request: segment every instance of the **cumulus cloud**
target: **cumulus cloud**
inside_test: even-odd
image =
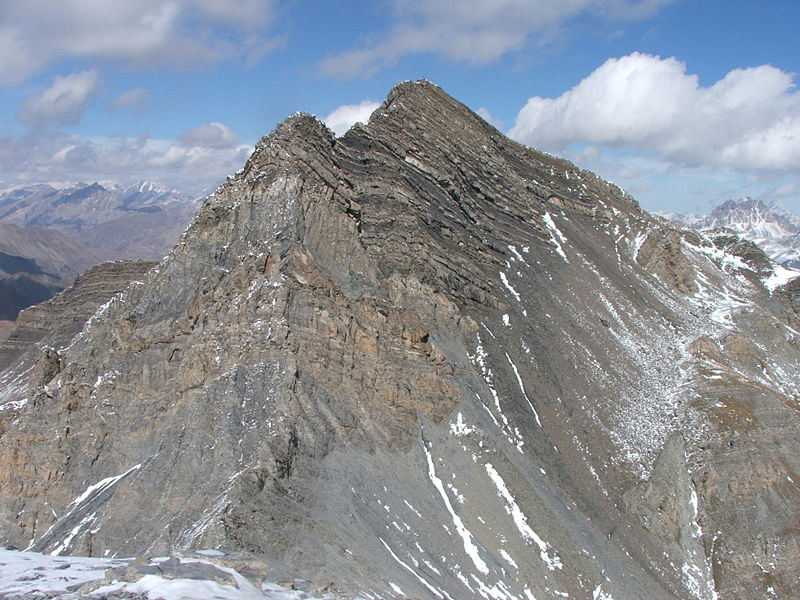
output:
[[[370,100],[365,100],[357,104],[339,106],[321,120],[338,136],[343,135],[354,123],[359,122],[366,123],[372,113],[381,103]]]
[[[340,77],[368,76],[383,68],[392,66],[403,56],[422,53],[434,53],[446,59],[477,65],[490,63],[509,52],[520,50],[531,42],[544,43],[556,36],[560,28],[576,16],[589,13],[616,20],[627,20],[644,18],[653,14],[659,7],[675,0],[505,0],[391,0],[392,24],[377,44],[328,57],[320,66],[323,73]]]
[[[70,75],[56,77],[52,85],[38,95],[30,97],[22,104],[18,115],[21,121],[32,128],[39,128],[51,125],[69,125],[78,123],[88,102],[94,97],[101,87],[101,79],[99,73],[94,70],[88,70]]]
[[[800,95],[795,89],[792,75],[770,66],[734,70],[711,86],[701,87],[697,76],[687,73],[686,65],[676,59],[635,53],[621,58],[610,59],[572,89],[557,98],[531,97],[521,111],[508,135],[524,143],[554,151],[561,151],[573,142],[604,144],[613,147],[629,147],[655,152],[661,159],[684,165],[718,165],[752,169],[797,169],[800,164]]]
[[[179,136],[179,140],[186,146],[195,146],[207,148],[229,148],[236,145],[239,141],[238,137],[232,130],[222,123],[216,122],[211,123],[198,126],[185,132]]]
[[[105,0],[101,2],[88,2],[84,0],[25,0],[25,2],[0,2],[0,84],[14,85],[22,82],[56,60],[67,58],[89,58],[114,61],[130,66],[140,67],[164,65],[186,67],[201,66],[238,56],[255,61],[279,42],[264,33],[272,19],[275,0],[228,0],[224,3],[210,0],[136,0]]]
[[[501,120],[493,116],[489,110],[483,107],[476,109],[476,113],[488,123],[498,129],[502,129],[504,126],[504,122]]]
[[[788,198],[793,199],[800,196],[800,186],[798,186],[797,182],[785,182],[769,188],[758,198],[767,201],[771,201],[777,199],[783,199]]]
[[[109,103],[114,110],[123,111],[129,111],[136,112],[141,111],[151,96],[151,90],[142,87],[128,90],[119,95]]]
[[[105,180],[127,183],[148,179],[158,179],[189,193],[197,193],[222,181],[228,175],[241,169],[253,149],[251,145],[241,144],[223,148],[214,148],[195,145],[189,146],[179,141],[153,139],[143,136],[136,138],[84,138],[79,136],[41,133],[19,138],[0,138],[0,172],[11,178],[2,181],[5,186],[48,181],[101,181]]]

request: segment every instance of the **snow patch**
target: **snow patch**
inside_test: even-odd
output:
[[[518,570],[518,566],[517,564],[511,556],[506,550],[501,548],[499,552],[506,562],[513,567],[513,568]]]
[[[518,370],[515,364],[507,353],[504,353],[516,377],[519,386],[521,391],[533,413],[537,423],[542,428],[542,424],[540,419],[538,413],[533,405],[526,392],[525,388]]]
[[[95,496],[119,482],[123,478],[132,472],[141,468],[141,463],[132,467],[127,471],[120,475],[105,478],[97,483],[88,487],[85,491],[67,506],[76,506],[84,502],[87,498]]]
[[[595,600],[615,600],[611,595],[607,593],[602,590],[602,585],[598,585],[593,591],[592,599]]]
[[[800,275],[800,271],[793,269],[791,269],[779,264],[775,264],[772,275],[765,279],[763,281],[764,286],[771,292],[791,281]]]
[[[551,233],[551,240],[554,244],[557,253],[568,263],[570,263],[565,253],[561,244],[563,243],[567,243],[567,239],[561,231],[557,227],[550,213],[546,212],[541,216],[546,226]]]
[[[516,290],[511,286],[505,273],[500,271],[499,275],[502,282],[507,289],[508,289],[518,302],[522,301],[520,296]]]
[[[452,504],[441,480],[436,475],[435,469],[432,457],[427,445],[423,442],[423,448],[428,464],[428,476],[439,493],[452,519],[457,532],[462,539],[465,551],[479,571],[484,574],[488,574],[489,570],[487,565],[480,556],[473,534],[467,529],[462,520],[453,508]]]
[[[145,575],[135,582],[115,581],[105,585],[107,569],[124,567],[132,563],[134,559],[87,558],[70,556],[54,557],[32,552],[18,552],[0,548],[0,597],[9,599],[62,597],[67,598],[101,598],[111,594],[128,595],[155,600],[205,600],[212,598],[231,600],[314,600],[302,592],[286,589],[275,584],[266,583],[259,589],[234,569],[201,559],[180,559],[181,563],[191,562],[207,564],[230,575],[234,585],[220,583],[212,580],[190,579],[167,579],[153,574]],[[150,564],[164,562],[167,558],[155,558],[150,560]],[[87,592],[75,591],[83,585],[89,586]]]
[[[383,545],[391,555],[395,561],[412,574],[423,586],[440,599],[444,600],[444,595],[436,589],[424,579],[410,566],[405,562],[399,558],[383,539],[379,537],[379,539]]]
[[[40,539],[45,539],[56,527],[77,517],[89,504],[93,500],[104,492],[109,490],[125,477],[141,467],[141,463],[135,465],[125,472],[119,475],[105,478],[97,483],[89,486],[86,490],[68,505],[68,512],[51,526]],[[50,552],[51,556],[57,556],[68,549],[74,538],[94,522],[96,511],[85,516],[75,525],[61,542]],[[33,540],[26,550],[31,549],[37,540]]]
[[[513,496],[508,489],[503,479],[491,463],[485,463],[485,470],[495,485],[501,497],[506,501],[506,512],[511,515],[517,527],[524,539],[534,543],[538,546],[541,560],[547,565],[549,570],[562,569],[562,564],[559,556],[554,552],[552,558],[548,553],[548,546],[546,542],[534,532],[528,524],[527,518],[517,504]]]

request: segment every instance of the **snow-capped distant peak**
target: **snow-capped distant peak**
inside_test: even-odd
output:
[[[760,200],[744,197],[737,200],[729,200],[713,209],[708,215],[701,216],[666,213],[659,215],[696,230],[706,230],[726,228],[759,245],[773,260],[788,266],[798,266],[798,252],[800,245],[800,217],[784,206],[776,203],[766,203]]]
[[[796,233],[796,229],[786,218],[774,211],[767,205],[761,201],[748,198],[743,198],[737,201],[729,200],[712,211],[704,222],[704,228],[726,227],[749,238],[758,238],[772,240]]]
[[[176,192],[173,190],[161,183],[144,180],[128,187],[127,190],[133,190],[135,187],[139,193],[161,193]]]
[[[75,182],[63,181],[49,181],[44,184],[47,185],[55,190],[61,191],[62,190],[68,189],[77,184]],[[19,188],[25,187],[27,186],[16,186]]]

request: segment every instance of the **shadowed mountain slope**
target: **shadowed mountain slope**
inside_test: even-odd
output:
[[[46,300],[69,285],[79,273],[84,271],[98,261],[94,256],[58,232],[37,227],[25,228],[0,222],[0,320],[13,321],[21,309]]]

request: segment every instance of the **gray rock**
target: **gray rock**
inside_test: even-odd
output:
[[[91,315],[114,295],[121,292],[133,281],[141,279],[147,271],[158,263],[151,261],[118,261],[96,265],[77,278],[69,288],[53,298],[22,311],[6,339],[0,342],[0,368],[6,368],[21,360],[38,345],[53,348],[62,348],[78,333]]]
[[[251,552],[269,565],[271,579],[300,578],[343,594],[385,598],[621,598],[630,599],[796,597],[800,570],[798,535],[798,341],[794,292],[769,289],[773,267],[755,248],[744,248],[665,224],[642,211],[628,194],[569,162],[517,145],[430,82],[398,85],[368,122],[337,138],[310,115],[295,114],[259,143],[246,166],[208,199],[175,249],[159,266],[100,310],[48,367],[51,380],[5,381],[2,398],[19,407],[0,438],[0,541],[78,554],[144,554],[211,547]]]

